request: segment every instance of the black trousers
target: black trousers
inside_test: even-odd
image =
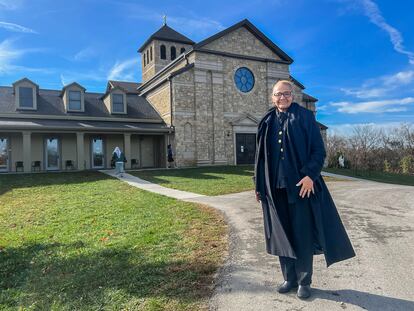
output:
[[[312,277],[313,267],[314,239],[314,225],[313,216],[310,205],[306,204],[303,206],[288,203],[286,188],[276,188],[275,191],[274,196],[278,214],[285,232],[296,254],[297,259],[286,257],[279,257],[281,268],[283,274],[284,280],[289,281],[296,282],[300,285],[310,285]]]

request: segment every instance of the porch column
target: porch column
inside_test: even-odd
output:
[[[127,160],[127,161],[125,164],[125,169],[130,169],[131,167],[131,134],[128,133],[124,133],[124,154]]]
[[[31,172],[31,132],[25,131],[23,133],[23,141],[22,139],[23,145],[23,158],[24,172]]]
[[[76,133],[77,139],[77,166],[78,170],[83,170],[85,169],[84,156],[84,133],[78,132]]]

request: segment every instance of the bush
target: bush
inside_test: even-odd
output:
[[[414,157],[411,155],[407,155],[402,158],[400,162],[400,167],[402,171],[403,174],[407,174],[414,173]]]
[[[384,171],[387,172],[391,172],[391,164],[387,161],[389,160],[384,160]]]

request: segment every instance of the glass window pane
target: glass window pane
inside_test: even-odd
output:
[[[81,92],[79,91],[69,91],[69,99],[72,100],[80,100],[81,98]]]
[[[29,87],[20,87],[19,90],[19,105],[22,107],[33,107],[33,89]]]
[[[124,112],[124,108],[123,95],[121,94],[113,94],[113,112]]]
[[[81,110],[81,92],[79,91],[69,91],[69,110]]]

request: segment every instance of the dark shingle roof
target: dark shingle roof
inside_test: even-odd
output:
[[[70,116],[97,117],[103,117],[117,119],[129,118],[163,120],[156,111],[146,99],[135,94],[127,94],[127,114],[123,115],[111,114],[107,109],[102,99],[103,93],[91,93],[85,92],[85,112],[65,112],[62,98],[60,97],[61,91],[55,90],[48,90],[40,89],[37,99],[37,110],[16,110],[15,105],[15,97],[12,87],[0,87],[0,113],[7,113],[31,115]]]
[[[38,119],[1,118],[0,119],[0,127],[6,129],[20,129],[18,130],[27,129],[33,130],[46,129],[65,130],[102,131],[112,131],[116,130],[129,131],[147,131],[168,132],[172,129],[163,123],[154,123],[120,122],[106,121],[60,120]]]
[[[303,100],[312,102],[316,102],[319,100],[314,97],[310,95],[303,92]]]
[[[326,130],[329,128],[327,126],[317,121],[316,121],[319,126],[322,130]]]
[[[156,39],[164,41],[176,42],[185,44],[189,44],[192,45],[196,43],[192,41],[192,40],[168,26],[165,23],[163,26],[148,38],[145,42],[138,50],[138,52],[142,52],[147,45],[148,44],[153,40]]]
[[[125,90],[126,93],[131,94],[137,94],[138,92],[137,90],[141,83],[129,82],[122,81],[118,81],[110,80],[108,83],[106,91],[108,92],[111,88],[119,87],[124,90]]]

